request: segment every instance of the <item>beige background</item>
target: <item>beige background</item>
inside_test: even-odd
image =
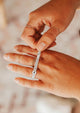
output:
[[[15,76],[19,76],[20,75],[11,72],[6,69],[6,65],[8,64],[5,60],[4,62],[3,55],[7,52],[14,51],[13,48],[14,45],[19,44],[25,44],[25,43],[21,41],[20,37],[23,30],[28,20],[28,14],[33,10],[37,8],[43,4],[47,2],[47,0],[8,0],[4,0],[6,16],[7,20],[7,26],[4,30],[0,29],[0,113],[71,113],[71,110],[74,103],[73,100],[65,99],[64,99],[50,95],[41,91],[25,88],[19,86],[13,81]],[[76,11],[76,13],[73,20],[67,29],[57,37],[57,46],[51,49],[55,50],[68,54],[80,60],[80,11]]]

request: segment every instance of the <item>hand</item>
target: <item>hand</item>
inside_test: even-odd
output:
[[[23,78],[19,77],[15,79],[18,84],[22,85],[27,87],[40,89],[51,93],[59,96],[66,97],[72,97],[79,98],[80,96],[80,61],[77,60],[72,57],[66,55],[58,52],[47,50],[45,50],[45,51],[41,53],[41,55],[40,59],[36,76],[39,80],[40,81],[35,81],[24,79],[24,77],[25,76],[31,77],[32,73],[32,68],[19,65],[15,64],[10,64],[8,65],[8,69],[10,69],[10,70],[18,73],[24,75],[23,77]],[[18,45],[15,47],[17,51],[21,53],[22,54],[10,53],[5,54],[4,58],[9,61],[15,62],[21,64],[31,66],[33,66],[33,62],[35,57],[37,54],[37,50],[34,50],[27,46],[22,45]],[[32,56],[28,56],[27,54],[31,55]],[[23,55],[24,52],[26,55]]]
[[[31,47],[38,50],[38,51],[42,51],[46,49],[50,46],[54,46],[55,41],[58,34],[64,31],[71,21],[74,15],[75,11],[79,4],[79,2],[80,0],[52,0],[36,10],[30,13],[29,18],[29,20],[26,27],[25,27],[24,31],[22,35],[22,39]],[[49,30],[42,35],[41,34],[44,29],[45,25],[49,26],[50,28]]]

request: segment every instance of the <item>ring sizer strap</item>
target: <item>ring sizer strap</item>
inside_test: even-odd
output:
[[[40,50],[37,55],[36,62],[35,60],[34,68],[32,72],[32,79],[35,79],[36,74],[37,72],[36,73],[38,65],[41,53]],[[38,79],[37,78],[37,80],[38,80]]]

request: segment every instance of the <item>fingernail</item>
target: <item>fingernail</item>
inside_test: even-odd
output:
[[[3,56],[5,60],[7,60],[11,57],[7,54],[6,54]]]
[[[38,50],[40,51],[44,50],[45,46],[46,46],[45,42],[41,42],[38,46]]]

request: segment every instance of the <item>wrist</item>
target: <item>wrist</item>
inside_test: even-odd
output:
[[[72,1],[76,9],[80,7],[80,0],[71,0],[71,3]]]
[[[75,99],[76,98],[79,102],[80,100],[80,82],[77,87],[76,86],[75,90],[73,94]]]

